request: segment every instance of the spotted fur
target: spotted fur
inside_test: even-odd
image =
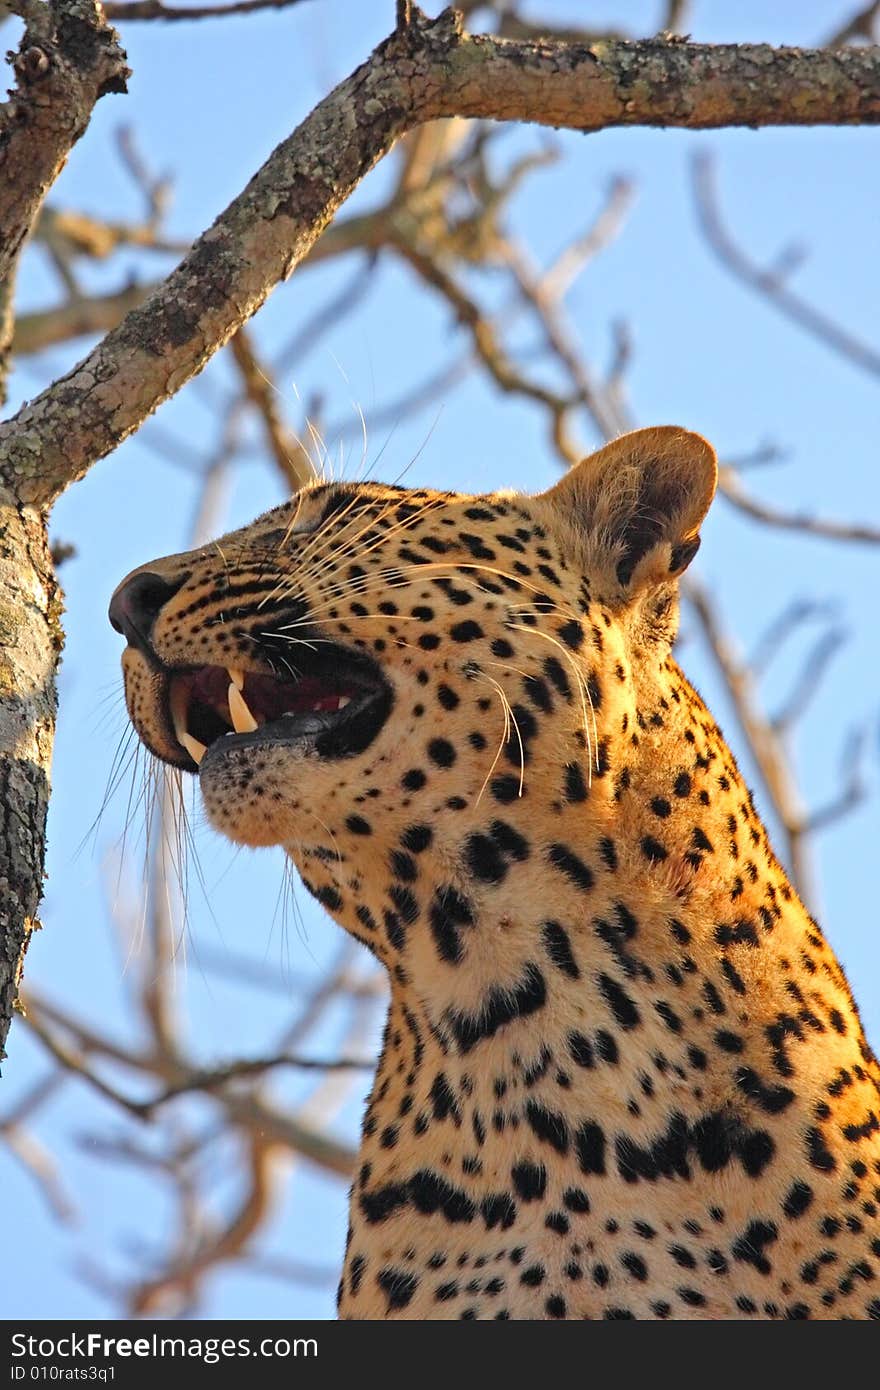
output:
[[[701,438],[672,428],[636,432],[600,450],[543,496],[470,496],[368,483],[317,485],[223,541],[143,567],[166,583],[150,641],[165,664],[218,663],[262,670],[296,662],[297,642],[333,641],[376,658],[394,693],[390,717],[365,751],[345,758],[305,756],[278,744],[211,755],[199,779],[211,822],[238,843],[284,845],[310,893],[388,968],[392,1003],[364,1125],[338,1309],[343,1318],[880,1318],[880,1077],[840,964],[788,881],[720,729],[669,653],[677,622],[676,577],[692,559],[715,482],[714,454]],[[130,716],[151,748],[173,762],[182,758],[160,721],[155,673],[142,653],[129,648],[124,660]]]

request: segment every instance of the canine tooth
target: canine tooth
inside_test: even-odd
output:
[[[337,709],[341,710],[351,702],[351,697],[345,696],[340,696],[338,700]]]
[[[171,709],[173,726],[177,741],[193,759],[198,765],[206,751],[206,745],[189,734],[186,725],[187,701],[185,691],[179,686],[174,686],[172,694],[172,704]]]
[[[244,672],[239,668],[226,667],[232,683],[240,693],[243,689],[244,685]]]
[[[206,745],[185,731],[181,731],[176,734],[178,741],[181,745],[192,758],[197,765],[200,763],[206,751]]]
[[[180,739],[181,733],[186,733],[186,722],[187,704],[186,691],[176,682],[172,685],[171,708],[172,721],[176,737]]]
[[[233,681],[229,685],[228,696],[229,708],[234,730],[238,733],[249,733],[255,731],[259,726],[247,705],[239,689]]]

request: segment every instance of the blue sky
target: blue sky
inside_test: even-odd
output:
[[[873,130],[780,130],[703,133],[630,130],[553,137],[564,157],[526,183],[510,215],[537,260],[545,262],[595,215],[611,176],[632,176],[639,194],[624,234],[589,268],[568,304],[589,361],[607,365],[614,319],[630,322],[636,347],[627,385],[637,423],[680,423],[706,433],[726,457],[747,454],[769,438],[786,449],[786,462],[745,476],[751,491],[779,507],[853,520],[880,519],[877,382],[794,329],[717,265],[697,229],[689,186],[690,157],[699,148],[715,154],[725,219],[754,260],[768,260],[793,241],[810,251],[795,280],[800,292],[868,342],[877,331],[876,232],[880,217]],[[203,460],[217,442],[216,413],[232,379],[220,360],[58,503],[52,534],[79,547],[62,574],[68,606],[43,932],[31,945],[27,982],[120,1036],[131,1026],[125,956],[109,919],[126,795],[117,796],[85,849],[82,836],[100,808],[123,718],[118,667],[120,643],[104,616],[110,592],[129,567],[185,545],[197,499],[196,480],[163,446],[173,437]],[[57,186],[52,201],[110,217],[139,217],[139,202],[114,153],[113,132],[122,121],[133,126],[146,159],[176,180],[169,232],[184,238],[203,228],[242,186],[272,147],[390,26],[392,1],[310,0],[278,14],[184,26],[129,25],[124,36],[134,74],[129,98],[105,98]],[[880,951],[874,895],[878,760],[877,551],[761,531],[719,500],[710,516],[697,566],[745,651],[789,602],[809,598],[833,606],[849,636],[795,740],[796,765],[810,805],[832,798],[843,741],[852,725],[871,728],[866,774],[873,793],[849,819],[825,832],[816,845],[823,922],[850,975],[871,1038],[880,1038]],[[81,1317],[118,1311],[103,1291],[81,1278],[86,1260],[109,1277],[138,1278],[173,1226],[174,1210],[160,1181],[101,1159],[97,1138],[123,1129],[116,1112],[80,1085],[70,1084],[41,1111],[33,1132],[57,1160],[80,1217],[71,1227],[54,1222],[31,1178],[0,1148],[0,1175],[15,1273],[0,1306],[5,1317]],[[211,1060],[263,1052],[296,1003],[296,978],[319,971],[340,949],[341,933],[302,892],[297,897],[303,923],[284,926],[277,909],[283,866],[273,853],[244,854],[199,831],[199,847],[214,912],[194,887],[177,994],[194,1055]],[[382,263],[364,306],[279,386],[291,423],[301,423],[300,401],[321,394],[326,421],[356,423],[463,349],[447,311],[417,290],[408,271]],[[538,413],[473,378],[419,416],[367,434],[377,476],[451,487],[541,489],[557,475]],[[262,1250],[336,1269],[345,1231],[345,1187],[298,1163],[280,1185],[277,1213]],[[697,2],[690,26],[696,40],[811,43],[851,8],[821,0],[727,4]],[[229,1268],[210,1278],[201,1312],[209,1317],[333,1316],[333,1280],[300,1288],[252,1270]],[[349,263],[299,273],[274,295],[256,323],[264,351],[281,345],[353,271]],[[236,475],[222,529],[247,520],[283,497],[272,468],[256,454]],[[532,7],[549,17],[607,24],[615,9],[635,31],[657,27],[659,5],[633,2],[624,7],[560,0]],[[278,993],[244,992],[199,964],[224,948],[278,968]],[[43,1056],[22,1025],[11,1036],[0,1115],[47,1070]],[[680,658],[741,751],[725,696],[690,624]],[[83,343],[21,366],[13,381],[14,404],[82,355]],[[49,269],[33,254],[19,284],[22,309],[45,304],[55,292]],[[806,650],[802,639],[780,655],[764,684],[770,709],[781,699]],[[230,1149],[219,1146],[208,1164],[218,1210],[234,1201]],[[114,286],[145,263],[133,253],[89,274],[90,287]],[[341,215],[380,202],[392,173],[380,166]],[[509,160],[548,138],[533,128],[510,132],[499,148]],[[354,1088],[333,1123],[342,1138],[355,1136],[361,1091]],[[272,1083],[286,1100],[306,1095],[308,1083],[287,1076]],[[334,1018],[314,1045],[338,1042],[340,1019]],[[122,872],[136,895],[139,867],[135,853]],[[361,461],[357,438],[347,446],[350,470]]]

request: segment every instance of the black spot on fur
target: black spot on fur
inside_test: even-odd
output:
[[[817,1128],[811,1128],[806,1135],[807,1149],[807,1155],[812,1166],[818,1170],[827,1172],[834,1171],[837,1165],[834,1157],[828,1148],[821,1130]]]
[[[519,798],[522,784],[520,778],[509,774],[504,774],[494,778],[490,784],[491,793],[496,800],[503,804],[510,804]]]
[[[578,763],[572,763],[567,764],[565,771],[564,786],[565,799],[570,803],[584,802],[587,798],[588,792],[587,786],[582,769]]]
[[[580,978],[580,971],[574,957],[569,937],[564,927],[557,922],[550,921],[543,924],[542,931],[545,948],[550,959],[559,970],[570,978],[576,980]]]
[[[388,1312],[406,1307],[411,1301],[418,1287],[418,1280],[416,1276],[394,1268],[385,1268],[378,1273],[377,1280],[378,1284],[386,1294]]]
[[[568,1049],[573,1060],[580,1066],[588,1069],[593,1067],[594,1063],[592,1045],[587,1037],[577,1031],[571,1031],[568,1036]]]
[[[732,1254],[736,1260],[750,1264],[762,1274],[770,1274],[771,1264],[764,1253],[765,1248],[777,1240],[778,1234],[776,1225],[758,1220],[752,1222],[743,1233],[732,1245]]]
[[[562,844],[557,843],[550,846],[548,856],[550,863],[562,873],[577,887],[583,891],[589,891],[594,885],[594,876],[592,870],[569,848]]]
[[[564,1116],[550,1111],[536,1102],[530,1100],[526,1107],[526,1118],[531,1128],[538,1138],[552,1146],[558,1153],[563,1154],[567,1152],[569,1141],[568,1129]]]
[[[463,956],[463,945],[459,928],[473,925],[474,917],[471,905],[455,888],[448,886],[437,890],[429,910],[429,924],[438,953],[442,959],[452,964],[457,964]]]
[[[468,1052],[482,1040],[492,1036],[503,1026],[517,1018],[527,1016],[541,1009],[546,1001],[546,986],[543,975],[533,963],[528,962],[518,983],[510,989],[492,988],[485,995],[481,1008],[474,1012],[447,1010],[446,1015],[451,1031],[461,1051]]]
[[[476,621],[468,619],[453,625],[450,629],[450,635],[454,641],[461,643],[467,643],[483,636],[483,630]]]
[[[813,1191],[807,1183],[798,1180],[791,1187],[784,1201],[783,1208],[784,1214],[790,1218],[800,1218],[813,1202]]]
[[[581,1124],[575,1135],[575,1147],[580,1167],[584,1173],[601,1175],[605,1173],[605,1134],[597,1123],[589,1121]]]
[[[547,1175],[545,1165],[537,1165],[523,1160],[511,1169],[511,1177],[517,1194],[525,1201],[532,1201],[543,1197],[546,1189]]]
[[[423,1214],[441,1213],[450,1224],[471,1223],[476,1215],[476,1207],[463,1191],[454,1187],[433,1170],[423,1170],[416,1173],[409,1181],[408,1186],[411,1202]]]
[[[639,1012],[634,1002],[617,980],[602,972],[597,979],[599,987],[608,1005],[621,1027],[628,1030],[638,1026],[640,1022]]]
[[[575,619],[571,619],[562,625],[558,630],[559,635],[563,642],[573,650],[579,650],[583,644],[584,636],[583,629],[580,622]]]
[[[429,758],[438,766],[445,769],[453,765],[456,759],[456,754],[453,746],[448,740],[441,738],[434,738],[428,744],[427,749]]]

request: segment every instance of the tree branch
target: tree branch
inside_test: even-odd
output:
[[[15,324],[12,341],[12,354],[16,357],[32,355],[80,336],[110,332],[128,312],[142,303],[155,288],[155,284],[132,284],[120,290],[101,295],[72,298],[56,307],[36,310],[19,316]]]
[[[454,13],[429,22],[413,7],[412,24],[383,43],[365,64],[336,88],[280,147],[147,303],[131,313],[77,368],[24,408],[0,429],[0,471],[26,500],[45,505],[137,428],[158,405],[181,388],[301,261],[343,201],[404,132],[425,120],[455,115],[506,120],[530,120],[587,131],[625,124],[705,128],[710,126],[880,122],[880,56],[858,48],[837,53],[751,46],[711,46],[653,40],[589,46],[510,41],[462,34]]]
[[[20,252],[32,228],[44,198],[57,177],[75,143],[86,130],[96,101],[107,92],[124,92],[128,70],[115,31],[107,25],[98,0],[24,0],[11,6],[25,18],[25,27],[17,53],[12,60],[17,86],[0,110],[0,295],[4,310],[0,327],[0,375],[4,380],[12,331],[11,288]]]
[[[230,349],[240,373],[246,397],[256,409],[262,421],[268,449],[285,484],[292,491],[296,491],[314,476],[314,469],[306,450],[286,428],[279,410],[279,395],[274,383],[257,358],[249,333],[241,327],[230,341]]]
[[[840,522],[803,513],[791,513],[780,510],[756,499],[746,492],[735,470],[723,465],[719,471],[719,490],[726,499],[741,512],[760,523],[781,529],[792,530],[826,539],[864,544],[880,544],[880,527],[867,526],[857,523]]]
[[[728,234],[721,220],[714,177],[714,165],[710,156],[704,154],[696,156],[693,163],[693,184],[699,223],[709,245],[721,261],[736,277],[763,296],[784,315],[839,354],[874,376],[880,376],[880,352],[859,340],[789,289],[784,282],[784,273],[777,269],[762,270],[746,257]]]
[[[124,0],[120,3],[109,3],[103,6],[108,19],[126,22],[134,20],[141,21],[150,20],[183,21],[246,15],[262,10],[288,8],[301,2],[301,0],[240,0],[229,5],[179,6],[168,6],[157,0]]]
[[[704,636],[727,688],[738,722],[758,769],[770,803],[781,824],[786,844],[789,869],[794,885],[808,907],[813,896],[812,868],[804,839],[805,812],[797,785],[779,736],[760,707],[753,673],[735,650],[723,630],[718,615],[708,592],[693,576],[689,576],[682,588],[698,619]]]
[[[871,45],[876,41],[875,37],[880,11],[880,0],[872,0],[872,2],[855,12],[845,24],[829,35],[825,42],[825,46],[831,49],[836,49],[859,40]]]

